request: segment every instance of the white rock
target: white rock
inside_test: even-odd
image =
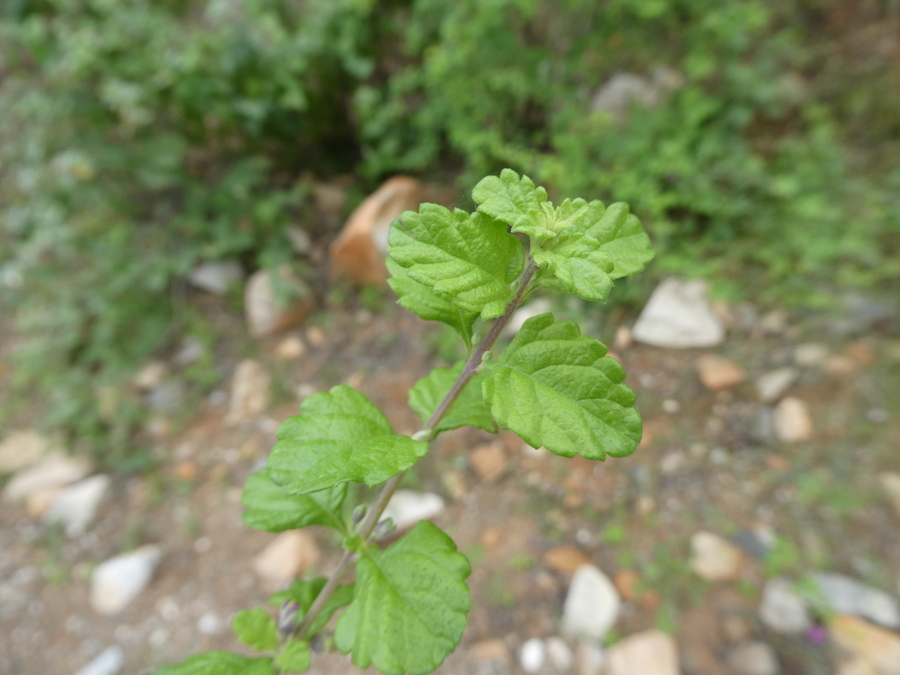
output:
[[[298,226],[293,226],[286,229],[285,233],[290,242],[293,249],[298,255],[305,256],[310,252],[312,245],[310,237],[306,230]]]
[[[775,408],[773,415],[773,424],[776,435],[782,443],[799,443],[810,439],[812,435],[812,421],[806,402],[794,397],[786,397]]]
[[[796,346],[794,349],[794,361],[798,366],[807,367],[820,366],[824,364],[829,355],[829,350],[826,345],[818,343],[805,343]]]
[[[832,610],[837,613],[857,615],[890,629],[900,629],[900,605],[896,599],[884,592],[866,585],[854,579],[840,574],[820,572],[811,575]]]
[[[668,67],[662,66],[655,69],[649,78],[627,73],[616,73],[597,91],[591,102],[591,112],[606,111],[622,117],[627,112],[631,104],[638,103],[647,108],[651,108],[659,103],[664,95],[681,87],[684,83],[683,75]]]
[[[102,652],[88,664],[76,672],[75,675],[118,675],[121,671],[124,665],[124,653],[121,647],[117,645],[112,645]]]
[[[149,361],[142,366],[132,379],[133,385],[142,391],[149,391],[161,385],[168,374],[168,368],[165,363],[158,361]]]
[[[69,486],[57,493],[44,515],[44,520],[48,522],[59,522],[64,525],[66,533],[69,537],[78,537],[84,534],[95,516],[100,503],[107,492],[111,482],[108,476],[99,474]]]
[[[651,630],[629,636],[612,646],[608,652],[608,675],[679,675],[677,647],[672,637],[658,630]]]
[[[274,281],[272,275],[266,270],[259,270],[249,277],[245,286],[244,303],[246,320],[252,337],[258,338],[266,336],[302,323],[314,309],[315,301],[311,290],[306,283],[297,277],[288,266],[282,266],[277,270],[278,282]],[[294,299],[283,298],[276,290],[277,285]]]
[[[900,518],[900,473],[886,472],[878,474],[878,479],[881,486],[891,502],[896,513]]]
[[[527,320],[534,317],[551,311],[551,301],[547,298],[539,298],[532,301],[516,310],[504,328],[504,335],[511,337],[517,334]]]
[[[188,280],[194,286],[215,295],[225,295],[232,287],[244,281],[244,270],[237,260],[222,260],[202,263],[189,273]]]
[[[283,339],[276,347],[274,351],[275,356],[282,360],[295,360],[304,354],[306,350],[304,343],[298,336],[290,336]]]
[[[557,673],[567,673],[572,670],[574,663],[574,654],[565,641],[558,637],[550,637],[545,642],[548,662]]]
[[[780,667],[776,654],[771,646],[761,641],[748,641],[731,649],[728,655],[727,661],[734,675],[778,675]]]
[[[710,532],[703,531],[693,534],[691,541],[692,556],[690,562],[691,567],[697,575],[709,581],[732,581],[740,577],[745,557],[744,553],[736,546],[719,536]]]
[[[792,386],[797,379],[799,374],[797,370],[793,368],[788,367],[778,369],[764,374],[757,379],[755,384],[760,400],[767,403],[775,402]]]
[[[28,430],[11,433],[0,444],[0,474],[13,472],[36,463],[49,449],[49,443],[46,438],[34,431]]]
[[[269,403],[271,379],[268,373],[260,363],[254,360],[247,359],[239,363],[235,371],[232,381],[229,411],[226,417],[227,424],[235,424],[250,420],[264,413]]]
[[[804,633],[811,625],[811,619],[807,602],[793,591],[790,582],[782,578],[770,579],[766,584],[759,610],[759,616],[765,626],[774,632],[787,635]]]
[[[621,605],[621,600],[612,582],[603,572],[593,565],[583,565],[574,572],[564,605],[562,625],[565,633],[572,636],[599,641],[615,623],[618,617]]]
[[[310,568],[319,563],[321,552],[313,536],[305,530],[289,530],[281,533],[259,554],[254,559],[252,565],[267,590],[274,591],[284,588]]]
[[[213,612],[207,611],[198,619],[197,628],[200,633],[206,635],[213,635],[221,631],[222,627],[222,620]]]
[[[633,328],[634,340],[659,347],[682,348],[707,347],[718,345],[724,341],[725,333],[722,323],[711,309],[707,293],[707,284],[703,281],[693,281],[683,282],[677,279],[671,278],[665,280],[656,288]]]
[[[390,517],[399,531],[416,524],[421,520],[431,519],[443,512],[445,508],[445,502],[439,495],[432,493],[419,493],[407,490],[398,490],[393,496],[383,514],[385,518]]]
[[[520,655],[520,665],[525,672],[531,674],[536,674],[543,668],[546,660],[546,649],[543,641],[537,638],[532,638],[524,643]]]
[[[601,675],[606,662],[606,652],[598,645],[590,641],[580,640],[576,648],[575,655],[575,666],[574,670],[577,675]]]
[[[95,611],[105,615],[114,615],[120,612],[143,591],[150,581],[162,555],[161,549],[155,545],[145,545],[131,552],[116,556],[105,561],[96,568],[91,578],[90,601]]]
[[[16,501],[25,499],[32,495],[49,490],[58,489],[82,479],[89,473],[90,467],[85,461],[68,457],[60,453],[53,453],[35,464],[14,475],[4,488],[3,495],[6,501]]]

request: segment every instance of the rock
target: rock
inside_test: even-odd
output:
[[[432,519],[444,511],[445,506],[444,500],[438,495],[433,493],[418,493],[407,490],[398,490],[391,499],[383,514],[385,518],[390,517],[399,531],[412,526],[421,520]]]
[[[145,392],[149,391],[161,385],[168,374],[168,368],[164,362],[154,360],[145,363],[135,375],[132,380],[133,385],[138,389]]]
[[[561,546],[551,548],[543,555],[543,563],[552,569],[569,574],[574,574],[581,566],[590,564],[590,560],[580,549],[570,546]]]
[[[564,605],[562,624],[565,633],[572,636],[600,641],[617,620],[621,604],[620,599],[611,581],[603,572],[593,565],[584,565],[575,570]]]
[[[124,665],[124,653],[121,647],[117,645],[112,645],[102,652],[88,664],[76,672],[75,675],[117,675],[121,672]]]
[[[775,432],[774,419],[774,411],[770,408],[765,407],[759,410],[757,414],[755,415],[748,431],[750,440],[756,444],[766,446],[775,444],[778,440]]]
[[[655,590],[644,588],[640,578],[637,573],[632,570],[624,569],[616,573],[612,581],[623,600],[637,604],[646,609],[655,610],[661,602],[661,598]]]
[[[15,474],[11,480],[7,483],[3,491],[4,501],[18,501],[26,499],[33,495],[50,490],[57,490],[82,479],[89,473],[90,468],[87,462],[66,456],[61,453],[53,453],[36,463]]]
[[[67,487],[58,492],[44,515],[44,520],[48,522],[59,522],[64,525],[67,536],[72,537],[78,537],[84,534],[97,513],[97,509],[109,488],[111,481],[108,476],[100,474],[91,477]]]
[[[900,629],[900,603],[890,595],[844,575],[833,573],[820,572],[811,575],[830,608],[836,613],[857,615],[891,629]]]
[[[574,671],[577,675],[601,675],[606,661],[606,654],[602,647],[589,641],[581,640],[576,645]]]
[[[851,357],[841,354],[829,355],[824,362],[824,370],[829,374],[841,378],[845,378],[854,374],[858,370],[858,365]]]
[[[213,635],[221,632],[223,625],[222,620],[213,612],[207,611],[198,619],[197,626],[198,631],[204,635]]]
[[[474,656],[479,662],[492,662],[496,663],[509,664],[510,658],[509,650],[503,640],[497,639],[491,639],[478,642],[473,644],[471,649]]]
[[[166,415],[173,415],[183,410],[187,393],[184,382],[178,379],[165,381],[148,392],[146,399],[146,405],[150,409]]]
[[[701,381],[707,389],[718,392],[735,386],[744,381],[746,374],[742,368],[727,359],[716,355],[709,354],[701,357],[697,362],[697,369]]]
[[[98,566],[91,577],[90,602],[95,611],[105,615],[114,615],[120,612],[141,593],[150,581],[162,554],[161,549],[155,545],[145,545],[133,551],[116,556],[105,561]]]
[[[620,326],[617,330],[615,335],[614,346],[616,350],[623,351],[629,349],[633,342],[632,330],[626,326]]]
[[[778,400],[796,381],[800,373],[794,368],[787,367],[771,371],[764,374],[757,379],[755,384],[760,400],[766,403],[772,403]]]
[[[549,298],[537,298],[520,307],[516,310],[503,330],[504,335],[508,337],[512,337],[516,335],[527,320],[534,317],[551,311],[552,304]]]
[[[395,176],[386,181],[353,212],[338,237],[332,244],[329,251],[334,270],[338,274],[360,284],[384,284],[389,276],[385,264],[388,236],[391,224],[405,210],[417,210],[422,200],[423,186],[418,180],[409,177]]]
[[[765,335],[781,335],[788,329],[788,314],[783,310],[777,309],[768,312],[760,319],[758,326],[759,330]]]
[[[231,288],[244,281],[244,272],[240,263],[236,260],[221,260],[217,261],[210,261],[202,263],[193,269],[188,276],[188,281],[195,287],[215,295],[225,295]]]
[[[709,581],[733,581],[740,578],[745,559],[745,555],[743,551],[723,538],[710,532],[703,531],[693,534],[691,541],[692,556],[690,562],[691,567],[698,576]]]
[[[829,355],[829,350],[826,345],[819,343],[805,343],[795,346],[793,357],[796,364],[801,367],[813,367],[822,366],[825,362]]]
[[[879,483],[889,499],[898,517],[900,517],[900,473],[884,472],[878,475]]]
[[[285,233],[289,241],[294,252],[302,256],[306,256],[311,252],[312,244],[309,234],[303,228],[296,226],[286,228]]]
[[[285,588],[305,571],[318,563],[321,557],[321,552],[313,536],[305,530],[291,530],[279,533],[253,560],[252,565],[267,590],[274,591]]]
[[[546,660],[546,649],[543,641],[537,638],[532,638],[524,643],[520,653],[520,665],[525,672],[531,674],[536,674],[543,668]]]
[[[545,642],[547,659],[552,668],[558,673],[570,673],[574,664],[574,654],[565,641],[558,637],[550,637]]]
[[[735,647],[729,651],[727,661],[733,675],[778,675],[780,667],[776,654],[771,646],[761,641],[749,641]]]
[[[258,270],[248,280],[244,291],[245,314],[250,334],[255,338],[264,337],[303,323],[309,316],[315,307],[314,297],[308,285],[296,276],[286,264],[278,268],[276,281],[268,270]]]
[[[732,644],[740,644],[750,639],[753,634],[753,626],[744,618],[735,614],[728,614],[722,618],[721,627],[723,636]]]
[[[665,95],[682,87],[685,80],[681,74],[670,68],[662,66],[655,69],[649,78],[627,73],[618,73],[612,76],[597,92],[592,99],[590,107],[592,112],[609,112],[621,118],[625,115],[632,104],[637,103],[646,108],[651,108],[657,105]]]
[[[633,328],[632,334],[635,340],[658,347],[681,348],[708,347],[720,344],[724,341],[725,333],[721,322],[711,310],[707,292],[707,284],[703,281],[693,281],[683,282],[677,279],[670,278],[665,280],[656,288]]]
[[[507,470],[508,461],[505,452],[501,443],[491,443],[482,445],[472,450],[468,456],[468,463],[481,480],[491,482],[496,480],[502,476]]]
[[[253,419],[265,412],[270,400],[270,391],[271,379],[268,373],[260,363],[254,360],[247,359],[239,363],[235,371],[232,381],[229,411],[226,417],[226,422],[230,424],[236,424]]]
[[[773,414],[773,424],[775,433],[778,440],[784,443],[797,443],[809,440],[812,436],[812,421],[806,402],[794,397],[786,397],[776,407]]]
[[[658,630],[651,630],[632,635],[613,645],[608,651],[608,675],[679,675],[678,654],[674,638]]]
[[[839,614],[834,616],[828,626],[829,632],[837,646],[854,659],[857,669],[851,672],[869,675],[900,675],[900,635],[871,624],[854,616]]]
[[[8,434],[0,444],[0,474],[14,472],[34,464],[50,449],[49,441],[44,437],[35,431],[27,430]]]
[[[190,337],[182,340],[178,350],[172,358],[173,363],[180,368],[185,368],[201,360],[206,355],[206,347],[202,341],[196,338]]]
[[[294,360],[302,356],[305,352],[305,346],[302,340],[296,336],[289,336],[280,342],[276,347],[274,353],[277,358],[283,360]]]

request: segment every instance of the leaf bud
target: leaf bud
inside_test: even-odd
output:
[[[388,517],[378,522],[373,531],[372,538],[376,540],[383,540],[392,534],[397,529],[392,518]]]
[[[280,609],[277,622],[278,630],[284,634],[290,634],[296,629],[300,621],[299,611],[300,607],[298,603],[289,599],[284,601]]]

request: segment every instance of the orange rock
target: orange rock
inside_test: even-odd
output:
[[[509,650],[501,639],[492,639],[478,642],[472,645],[472,652],[476,659],[481,662],[494,662],[507,664],[510,660]]]
[[[392,222],[405,210],[417,210],[422,200],[423,186],[417,179],[396,175],[387,181],[352,213],[339,236],[332,244],[329,251],[335,273],[357,283],[384,284],[389,276],[384,261],[386,256],[388,233]]]
[[[860,669],[859,672],[870,672],[874,675],[900,675],[900,635],[875,625],[852,615],[838,614],[829,623],[829,632],[840,649],[852,656],[855,661],[869,666],[869,670]]]
[[[742,382],[746,376],[745,371],[737,365],[727,359],[716,355],[708,354],[697,360],[697,367],[699,376],[703,384],[712,391],[721,391],[733,387]]]
[[[482,545],[489,549],[493,548],[499,543],[503,535],[502,529],[495,527],[488,527],[482,534],[480,540]]]
[[[861,340],[848,345],[844,350],[844,354],[861,366],[868,366],[875,362],[875,355],[869,345]]]
[[[651,610],[658,608],[661,603],[661,598],[655,590],[644,588],[640,579],[636,572],[632,570],[622,570],[614,576],[613,582],[617,590],[623,599],[638,605],[646,609]]]
[[[188,461],[184,461],[178,464],[175,469],[175,475],[182,480],[192,480],[196,477],[198,470],[196,463],[189,460]]]
[[[500,443],[493,443],[480,446],[476,448],[469,453],[468,460],[469,464],[481,480],[490,481],[496,480],[504,474],[507,468],[508,461],[504,449]]]
[[[583,565],[590,564],[590,559],[580,550],[574,547],[568,546],[561,546],[552,548],[546,552],[543,558],[543,563],[552,569],[562,572],[572,574]]]

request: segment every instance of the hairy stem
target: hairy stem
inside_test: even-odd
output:
[[[520,305],[538,268],[530,255],[524,271],[520,278],[516,295],[505,308],[504,314],[494,321],[488,333],[467,361],[461,374],[429,419],[420,433],[425,432],[429,441],[435,437],[438,425],[466,386],[476,374],[483,361],[485,354],[489,351],[516,310]],[[338,565],[313,603],[295,633],[299,638],[303,637],[354,561],[356,554],[346,550]],[[360,526],[359,533],[364,540],[368,540],[390,500],[402,481],[404,473],[399,473],[387,481]]]

